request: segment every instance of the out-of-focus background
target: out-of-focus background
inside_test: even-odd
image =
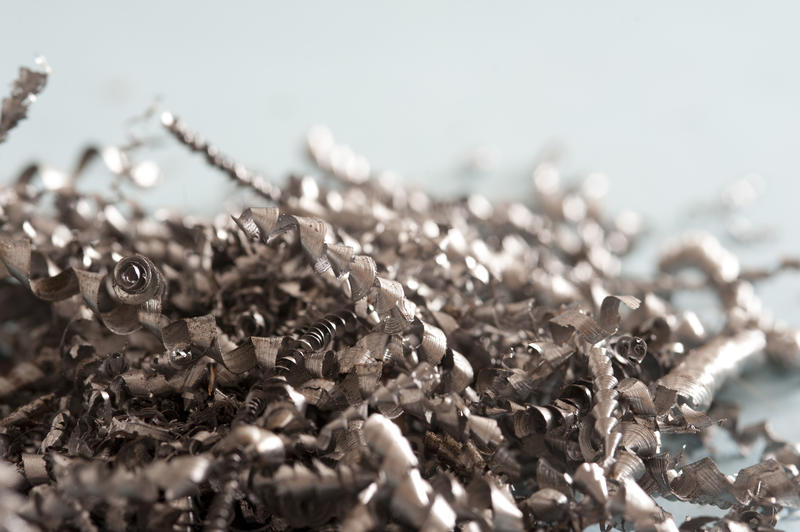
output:
[[[791,2],[762,4],[725,1],[654,6],[633,2],[571,4],[406,2],[394,6],[372,2],[234,3],[210,10],[192,2],[147,2],[121,5],[102,2],[35,4],[16,2],[5,5],[0,14],[0,84],[11,83],[19,64],[30,64],[35,54],[43,54],[53,66],[53,76],[27,122],[15,131],[0,153],[3,174],[26,161],[43,157],[55,165],[68,166],[83,142],[122,140],[123,122],[160,97],[161,102],[232,155],[276,178],[308,168],[299,145],[309,125],[326,123],[338,138],[368,156],[375,167],[395,170],[412,180],[448,192],[475,189],[506,196],[525,192],[532,161],[540,150],[557,144],[565,149],[565,171],[604,171],[612,180],[612,206],[636,205],[659,219],[677,215],[691,198],[708,197],[733,179],[753,171],[764,175],[776,210],[788,216],[800,191],[800,104],[800,76],[796,63],[800,34],[796,30],[800,7]],[[160,189],[164,205],[215,204],[225,181],[179,150],[169,150],[163,161],[167,178]],[[487,147],[492,170],[480,179],[460,179],[459,172],[476,147]]]
[[[791,2],[758,3],[724,0],[695,3],[644,4],[635,2],[561,3],[328,2],[281,3],[237,2],[211,8],[193,2],[81,3],[7,3],[0,12],[0,86],[12,83],[18,67],[42,53],[53,67],[53,77],[28,117],[0,148],[0,182],[8,183],[23,164],[36,159],[67,169],[86,142],[117,143],[124,141],[125,121],[157,100],[234,158],[280,181],[290,173],[313,172],[302,148],[308,127],[318,123],[329,125],[337,139],[367,156],[374,168],[395,170],[405,179],[440,195],[480,192],[496,198],[529,199],[531,166],[542,151],[560,152],[566,181],[597,170],[608,175],[610,211],[631,207],[645,215],[653,237],[628,265],[630,271],[651,272],[661,237],[687,227],[710,228],[751,265],[774,265],[783,254],[799,253],[800,189],[800,71],[797,67],[799,5]],[[241,206],[242,198],[224,177],[166,137],[153,155],[163,169],[162,184],[140,195],[144,203],[202,214]],[[800,394],[785,400],[800,378],[762,370],[751,376],[755,385],[734,384],[725,392],[753,405],[745,409],[745,422],[769,415],[781,436],[800,438],[795,413]],[[799,325],[800,291],[797,275],[785,274],[759,287],[766,305],[789,324]],[[732,213],[719,210],[720,194],[749,189],[754,199]],[[732,239],[729,229],[757,236],[745,245]]]

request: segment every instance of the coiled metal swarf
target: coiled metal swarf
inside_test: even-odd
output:
[[[298,366],[304,366],[308,357],[313,353],[322,350],[336,338],[339,338],[347,332],[352,332],[359,322],[357,316],[351,310],[344,310],[334,314],[329,314],[300,331],[294,345],[279,355],[275,363],[275,370],[278,376],[285,376],[295,371]]]
[[[350,246],[333,244],[329,245],[326,241],[327,231],[325,222],[321,220],[282,213],[279,208],[246,209],[235,221],[249,238],[267,243],[274,237],[291,229],[296,230],[303,248],[311,258],[314,271],[320,275],[325,275],[330,269],[338,279],[347,279],[342,285],[343,291],[355,302],[368,298],[376,313],[383,321],[388,333],[398,333],[411,326],[415,318],[416,305],[405,297],[405,290],[402,283],[377,275],[377,264],[373,258],[367,255],[357,255]]]
[[[329,314],[301,331],[298,337],[290,347],[279,352],[273,367],[274,373],[262,383],[257,383],[251,388],[236,415],[236,421],[242,423],[253,423],[263,412],[270,396],[276,394],[281,395],[288,376],[296,374],[298,369],[303,368],[306,362],[313,353],[319,351],[336,338],[340,338],[347,332],[352,332],[358,324],[358,319],[352,311],[343,310],[336,313]]]
[[[610,460],[614,455],[620,436],[617,426],[619,422],[615,412],[618,406],[616,386],[617,380],[614,376],[611,362],[605,348],[594,347],[589,352],[589,358],[588,365],[592,380],[595,404],[591,412],[594,418],[594,427],[597,435],[603,439],[605,456],[606,460]]]
[[[111,277],[111,284],[114,297],[120,302],[129,305],[137,305],[160,295],[164,288],[164,284],[162,276],[153,262],[147,257],[140,255],[133,255],[124,258],[115,264]]]
[[[627,336],[622,336],[615,341],[611,346],[616,352],[620,356],[628,358],[636,362],[641,362],[647,354],[647,344],[644,339],[639,337]]]
[[[235,421],[241,423],[250,424],[254,423],[256,419],[264,410],[266,406],[267,396],[267,391],[263,384],[255,384],[249,391],[243,403],[237,412]]]
[[[684,238],[664,254],[658,278],[630,279],[620,262],[635,242],[642,221],[630,212],[613,220],[601,210],[602,180],[595,175],[571,188],[561,189],[556,165],[544,160],[532,173],[536,202],[493,202],[477,194],[441,201],[373,172],[362,157],[318,128],[308,141],[312,158],[336,183],[293,175],[281,189],[227,158],[168,112],[161,118],[171,134],[210,163],[280,207],[254,207],[210,220],[161,211],[154,217],[126,196],[128,187],[118,187],[113,197],[79,192],[77,178],[92,158],[100,156],[113,177],[136,174],[132,148],[86,148],[73,172],[55,172],[39,161],[25,168],[0,197],[0,521],[16,530],[35,529],[282,530],[291,527],[356,530],[582,530],[590,526],[676,531],[676,525],[654,496],[732,508],[720,527],[747,522],[770,526],[782,509],[800,507],[797,448],[762,425],[738,427],[731,407],[719,404],[706,411],[722,381],[764,351],[787,366],[800,358],[798,331],[776,323],[755,295],[755,275],[741,273],[737,259],[709,236]],[[693,446],[674,454],[672,434],[700,433],[699,444],[708,441],[706,430],[725,418],[724,426],[742,447],[766,439],[764,461],[729,478],[708,457],[692,463]],[[689,266],[703,271],[722,302],[724,325],[717,331],[674,303],[673,293],[693,285],[672,273]]]
[[[688,354],[679,365],[657,382],[662,386],[676,392],[678,397],[694,408],[705,410],[710,406],[714,395],[726,378],[738,372],[742,366],[755,357],[761,354],[766,346],[766,338],[763,331],[750,329],[741,331],[732,336],[721,336]]]
[[[108,330],[116,334],[127,335],[137,331],[144,325],[157,333],[167,320],[161,313],[162,300],[167,290],[163,276],[153,261],[144,255],[134,254],[114,260],[110,253],[104,257],[98,256],[111,271],[107,273],[95,272],[69,265],[54,274],[48,266],[48,258],[34,249],[31,240],[24,238],[9,238],[0,234],[0,278],[12,277],[29,289],[32,294],[45,301],[56,302],[68,300],[74,296],[80,295],[88,308],[98,316]]]

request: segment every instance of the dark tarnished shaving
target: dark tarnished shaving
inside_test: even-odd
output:
[[[611,222],[603,212],[594,176],[572,190],[559,187],[557,168],[544,162],[533,171],[534,202],[493,203],[477,195],[445,202],[397,185],[319,126],[308,135],[308,152],[327,180],[293,176],[282,189],[226,157],[168,112],[161,119],[170,134],[259,197],[256,206],[208,221],[172,214],[155,218],[129,200],[82,193],[76,188],[78,174],[98,153],[113,177],[133,177],[128,148],[91,148],[71,175],[48,181],[34,164],[0,194],[0,362],[0,526],[10,530],[283,530],[306,527],[329,530],[581,530],[591,525],[623,529],[676,531],[676,520],[657,503],[663,498],[730,509],[726,517],[688,519],[679,530],[773,530],[779,517],[800,505],[800,452],[761,425],[739,429],[713,397],[725,380],[762,356],[788,367],[800,365],[800,333],[777,325],[757,300],[752,283],[768,275],[743,274],[737,258],[709,234],[691,234],[675,241],[660,259],[661,274],[651,281],[622,277],[619,260],[634,247],[638,234],[629,217]],[[691,464],[662,444],[674,434],[702,433],[722,423],[744,447],[765,439],[764,460],[729,478],[707,457]],[[675,274],[684,267],[699,270],[719,297],[725,316],[723,328],[713,331],[692,312],[673,308],[670,297],[687,284]],[[45,80],[26,70],[3,106],[0,139],[20,119]]]

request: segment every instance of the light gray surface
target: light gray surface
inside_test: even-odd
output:
[[[780,254],[800,252],[797,239],[800,156],[800,78],[796,58],[800,37],[796,29],[800,6],[791,2],[758,3],[722,1],[655,5],[635,2],[573,3],[436,3],[417,1],[390,6],[371,2],[239,3],[200,8],[196,2],[140,2],[124,5],[96,1],[77,4],[6,3],[0,12],[0,83],[11,82],[19,64],[30,64],[37,53],[45,55],[54,69],[52,80],[27,119],[0,148],[0,178],[5,183],[26,160],[43,159],[58,167],[69,167],[79,147],[88,141],[120,142],[125,119],[143,110],[155,97],[234,157],[274,177],[311,169],[300,148],[308,126],[325,122],[340,139],[368,156],[375,167],[395,170],[439,194],[477,190],[499,197],[526,197],[531,164],[539,150],[554,143],[566,148],[565,168],[569,172],[606,171],[611,181],[611,208],[634,207],[648,216],[657,236],[631,267],[649,272],[659,236],[687,226],[710,227],[719,233],[723,224],[711,217],[685,218],[689,206],[712,199],[724,184],[751,171],[765,176],[766,194],[748,212],[753,220],[777,228],[776,239],[737,250],[750,265],[773,263]],[[240,207],[241,199],[221,176],[170,142],[156,154],[166,175],[162,186],[142,196],[150,206],[176,206],[197,212]],[[748,420],[770,415],[782,436],[799,439],[797,375],[761,375],[756,388],[741,388],[740,395],[759,400],[744,412]],[[787,321],[800,326],[798,276],[785,275],[761,288],[766,303]],[[471,149],[488,144],[498,153],[493,171],[467,177],[461,169]]]

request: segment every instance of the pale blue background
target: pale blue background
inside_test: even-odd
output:
[[[712,200],[726,183],[749,172],[759,172],[767,182],[765,196],[747,212],[754,221],[777,228],[776,239],[747,247],[733,246],[749,265],[771,264],[783,253],[798,253],[800,139],[799,9],[794,2],[521,2],[306,2],[300,3],[228,2],[224,7],[200,2],[48,3],[14,2],[0,6],[0,84],[10,83],[19,64],[30,64],[35,54],[44,54],[55,70],[50,82],[28,119],[0,147],[0,179],[5,183],[25,161],[43,158],[57,167],[69,167],[79,147],[88,141],[121,142],[124,120],[148,106],[155,97],[235,158],[282,180],[289,171],[311,171],[300,144],[309,125],[329,124],[337,138],[367,155],[375,167],[394,170],[438,193],[483,191],[497,197],[527,197],[530,166],[540,149],[556,144],[565,148],[567,174],[601,170],[611,177],[611,207],[634,206],[648,216],[656,234],[631,268],[649,272],[659,236],[687,226],[709,227],[720,234],[721,222],[706,218],[686,218],[687,206]],[[239,208],[243,200],[219,174],[169,141],[155,154],[166,175],[161,187],[140,197],[151,206],[176,206],[198,213]],[[762,405],[746,410],[748,420],[770,415],[784,436],[800,438],[796,394],[791,408],[783,408],[783,397],[800,384],[798,375],[771,376],[760,373],[760,387],[739,391]],[[800,326],[800,285],[796,275],[785,275],[760,289],[766,303],[787,321]],[[472,147],[485,144],[497,148],[497,167],[485,175],[465,175],[461,168]],[[98,173],[91,184],[98,187],[104,176]]]

